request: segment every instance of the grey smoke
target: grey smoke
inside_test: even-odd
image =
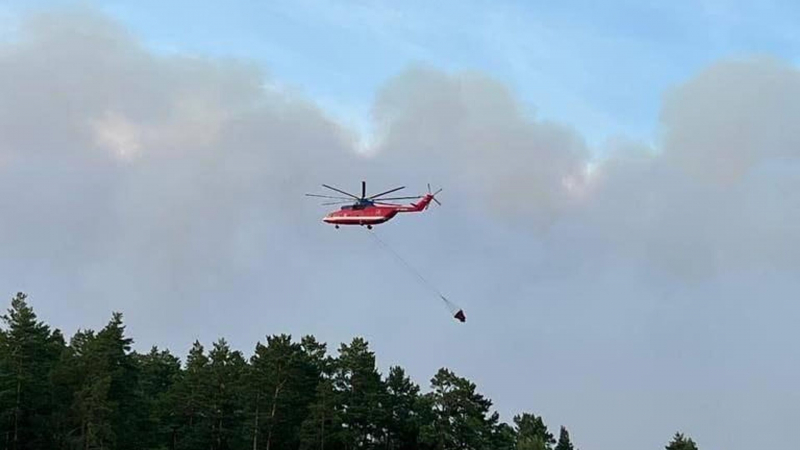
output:
[[[507,88],[480,74],[446,74],[427,67],[401,74],[380,92],[373,111],[380,138],[372,160],[357,155],[355,138],[306,99],[265,89],[266,74],[246,62],[155,55],[142,48],[121,26],[86,11],[32,15],[23,25],[21,39],[3,48],[0,97],[7,106],[0,113],[0,147],[5,193],[2,206],[18,220],[2,224],[7,255],[57,259],[103,258],[126,250],[162,260],[170,271],[189,262],[224,267],[232,249],[230,240],[255,220],[289,224],[314,212],[298,202],[299,195],[325,181],[349,185],[369,171],[399,179],[405,170],[419,187],[425,179],[449,188],[447,193],[511,223],[526,223],[546,240],[579,229],[565,240],[586,242],[586,258],[594,245],[642,259],[672,270],[704,275],[734,263],[793,266],[798,236],[789,224],[798,217],[794,173],[780,168],[797,155],[800,133],[794,125],[800,117],[800,76],[794,67],[771,60],[723,61],[666,94],[662,117],[663,136],[656,150],[633,143],[613,144],[609,156],[597,163],[578,132],[562,124],[541,121],[526,112]],[[281,207],[282,213],[265,217],[269,209]]]
[[[37,14],[24,21],[19,41],[4,44],[0,58],[0,100],[5,106],[0,113],[0,207],[4,212],[0,233],[6,290],[49,273],[53,286],[60,279],[83,298],[109,296],[112,286],[120,308],[127,298],[152,302],[145,310],[158,306],[175,314],[203,292],[212,293],[251,276],[264,286],[276,278],[300,283],[274,272],[256,273],[256,268],[268,261],[290,262],[293,252],[290,242],[319,223],[319,208],[303,200],[302,193],[325,181],[342,184],[359,176],[351,136],[308,101],[264,86],[268,80],[260,69],[245,62],[155,55],[145,50],[119,25],[91,12],[70,10]]]
[[[795,124],[800,117],[800,72],[792,65],[776,59],[765,57],[717,63],[701,72],[693,79],[667,94],[662,114],[662,120],[666,133],[663,144],[665,157],[694,176],[713,182],[732,183],[738,181],[763,164],[775,160],[800,157],[800,135]]]
[[[509,90],[479,75],[449,75],[427,69],[413,70],[397,79],[379,97],[375,115],[383,129],[381,157],[427,161],[452,183],[475,195],[493,215],[527,223],[553,245],[555,256],[563,245],[585,244],[581,258],[602,254],[630,256],[678,276],[699,279],[727,270],[757,267],[796,268],[800,235],[789,225],[799,218],[800,197],[794,193],[797,179],[790,167],[798,155],[800,131],[795,125],[800,118],[800,71],[769,58],[718,63],[666,94],[662,122],[662,135],[656,148],[621,139],[610,142],[607,156],[596,162],[577,132],[566,126],[544,122],[525,114]]]

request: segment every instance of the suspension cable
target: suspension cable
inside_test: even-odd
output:
[[[464,318],[463,311],[456,305],[445,297],[445,295],[440,291],[428,280],[416,270],[404,259],[400,255],[381,239],[377,235],[374,231],[368,229],[369,234],[375,239],[375,241],[387,250],[425,285],[438,295],[448,308],[451,314],[455,314],[455,317],[463,322]]]

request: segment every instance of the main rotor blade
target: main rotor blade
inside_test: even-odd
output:
[[[340,199],[349,201],[351,200],[346,197],[342,197],[330,196],[314,194],[304,194],[307,196],[312,197],[316,197],[334,199]]]
[[[352,203],[352,201],[350,200],[344,200],[346,201],[327,202],[320,204],[324,206],[332,205],[347,204]]]
[[[324,184],[322,184],[322,186],[327,188],[338,192],[344,194],[357,200],[360,200],[360,198],[354,195],[334,187]]]
[[[373,202],[374,205],[394,206],[405,206],[403,205],[391,203],[379,202]]]
[[[364,181],[362,181],[362,194],[361,199],[362,199],[366,198],[366,182]]]
[[[401,186],[384,192],[379,194],[374,195],[369,197],[369,199],[375,199],[378,197],[397,191],[405,188],[405,186]]]
[[[411,196],[407,197],[401,197],[385,198],[380,200],[397,200],[414,199],[418,199],[423,197],[421,196]]]

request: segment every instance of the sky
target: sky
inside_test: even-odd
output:
[[[137,1],[56,2],[11,0],[0,7],[0,125],[0,292],[25,291],[40,317],[69,335],[79,328],[101,328],[119,310],[140,350],[156,344],[184,356],[195,339],[208,344],[221,336],[246,353],[269,333],[313,334],[334,348],[358,335],[368,338],[383,371],[400,364],[422,385],[443,365],[477,383],[506,421],[523,410],[542,415],[552,429],[565,424],[579,449],[661,449],[677,430],[691,435],[702,449],[790,448],[799,414],[797,339],[800,195],[800,72],[797,67],[799,6],[791,2],[607,2],[601,9],[587,2],[440,2],[435,9],[421,2],[293,1],[208,3]],[[441,206],[376,227],[376,233],[467,313],[467,323],[455,323],[442,303],[360,228],[335,230],[320,221],[328,209],[302,195],[326,183],[355,192],[363,179],[371,193],[402,185],[410,195],[442,186]]]

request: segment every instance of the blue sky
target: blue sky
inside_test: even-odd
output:
[[[734,2],[726,1],[654,2],[612,1],[599,6],[590,1],[544,2],[502,1],[439,1],[433,9],[423,1],[386,2],[307,0],[204,2],[144,0],[135,2],[89,1],[122,21],[155,51],[247,58],[263,65],[275,81],[305,94],[343,121],[368,133],[370,109],[375,93],[386,81],[410,65],[420,63],[447,70],[473,70],[487,73],[510,86],[537,116],[557,120],[577,128],[597,151],[608,137],[622,134],[649,142],[658,137],[658,111],[664,90],[684,81],[708,63],[721,58],[763,53],[793,58],[800,36],[790,18],[800,16],[800,8],[793,2]],[[10,16],[25,9],[72,2],[11,0],[5,4]]]

